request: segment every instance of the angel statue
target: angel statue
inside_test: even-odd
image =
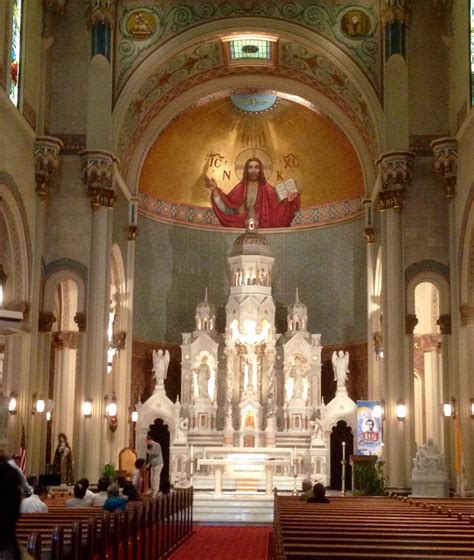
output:
[[[334,380],[337,381],[337,387],[345,387],[347,379],[347,375],[349,372],[348,366],[349,362],[349,353],[347,350],[344,354],[344,351],[340,350],[339,352],[334,351],[332,357],[332,362],[334,373]]]
[[[166,379],[167,373],[168,368],[170,360],[170,355],[168,349],[163,352],[162,348],[157,351],[153,350],[152,352],[153,360],[153,369],[156,386],[155,391],[159,388],[164,386],[164,380]]]

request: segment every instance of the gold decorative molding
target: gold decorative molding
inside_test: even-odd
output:
[[[53,344],[56,348],[60,349],[64,348],[73,349],[77,349],[79,344],[79,333],[76,331],[59,331],[54,333],[53,338]]]
[[[41,136],[36,138],[34,149],[35,180],[36,184],[36,191],[39,197],[44,200],[47,196],[48,188],[52,175],[57,174],[59,169],[59,153],[63,146],[63,142],[58,138],[47,136]]]
[[[56,322],[56,318],[53,312],[48,312],[40,311],[38,321],[38,330],[41,332],[51,332],[53,324]]]
[[[77,312],[74,317],[74,322],[78,325],[79,331],[80,332],[84,332],[86,331],[87,321],[87,317],[85,312]]]
[[[435,176],[443,178],[445,187],[446,198],[450,199],[456,196],[457,169],[458,147],[458,143],[456,139],[451,137],[442,137],[431,142],[431,148],[433,152],[434,160],[434,172]]]
[[[414,331],[414,329],[418,323],[418,319],[416,315],[417,314],[406,314],[405,319],[405,334],[409,335],[413,335]]]
[[[23,313],[23,323],[29,323],[30,319],[30,312],[31,306],[30,302],[24,300],[16,299],[9,302],[5,305],[5,309],[13,311],[18,311]]]
[[[94,188],[88,188],[88,193],[92,210],[95,211],[101,207],[101,206],[113,209],[116,197],[115,193],[112,189]]]
[[[386,191],[388,192],[381,191],[379,194],[379,207],[381,211],[393,209],[400,212],[403,208],[403,201],[407,192],[399,190],[401,191]]]
[[[125,348],[126,334],[128,334],[124,331],[118,331],[113,333],[112,338],[112,342],[111,346],[117,350],[121,350]]]
[[[462,326],[467,326],[474,325],[474,305],[468,304],[464,304],[460,306],[461,322]]]
[[[439,325],[441,334],[444,335],[450,335],[452,331],[451,316],[450,314],[443,314],[438,317],[437,324]]]

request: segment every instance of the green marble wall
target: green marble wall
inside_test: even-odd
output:
[[[134,338],[149,341],[181,342],[181,333],[193,331],[195,307],[203,298],[205,287],[209,287],[209,297],[218,310],[218,324],[222,328],[224,321],[224,308],[229,290],[226,257],[237,234],[197,230],[175,225],[165,224],[140,216],[139,225],[140,231],[137,242],[134,308]],[[277,325],[280,331],[286,328],[286,305],[294,301],[295,287],[299,287],[301,300],[308,306],[310,331],[322,334],[322,344],[344,344],[364,340],[366,336],[366,251],[363,236],[363,218],[354,221],[322,229],[283,233],[267,234],[275,258],[273,292],[277,308]]]

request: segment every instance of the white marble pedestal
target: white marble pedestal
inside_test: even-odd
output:
[[[439,476],[426,474],[422,479],[412,479],[412,497],[449,497],[449,483],[447,477],[444,475]]]

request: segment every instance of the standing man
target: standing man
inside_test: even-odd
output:
[[[148,462],[151,468],[151,484],[153,495],[154,496],[158,495],[160,488],[160,477],[163,466],[163,459],[162,450],[160,444],[154,441],[151,436],[147,436],[146,440],[147,444],[147,448]]]

